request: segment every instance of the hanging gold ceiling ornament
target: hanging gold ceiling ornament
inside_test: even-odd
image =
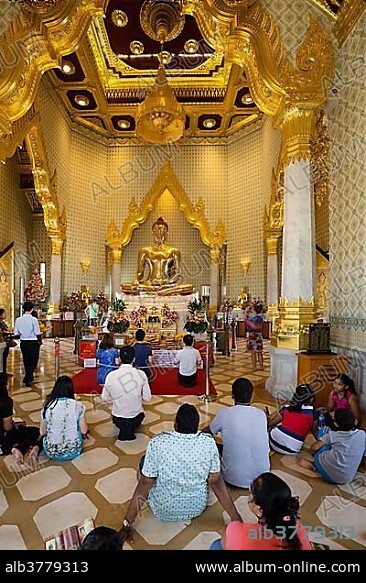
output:
[[[20,4],[21,8],[22,8],[28,12],[43,14],[45,14],[50,11],[58,4],[59,0],[20,0]]]
[[[145,0],[141,8],[140,15],[140,23],[145,33],[152,39],[161,43],[167,42],[172,40],[179,36],[183,29],[185,24],[185,17],[182,13],[182,5],[181,0]]]
[[[136,122],[136,130],[138,135],[148,142],[158,144],[164,144],[178,141],[183,135],[185,124],[185,112],[183,107],[176,99],[173,92],[168,83],[164,66],[160,57],[160,63],[155,82],[155,86],[139,106],[137,111]]]
[[[184,18],[181,14],[181,2],[177,0],[145,0],[140,13],[141,26],[149,37],[161,43],[161,51],[159,57],[160,62],[154,87],[149,93],[143,102],[138,107],[136,119],[136,130],[138,135],[149,143],[164,144],[179,141],[184,131],[186,114],[183,107],[176,99],[173,92],[168,83],[164,66],[164,53],[163,46],[164,42],[176,38],[184,27]]]

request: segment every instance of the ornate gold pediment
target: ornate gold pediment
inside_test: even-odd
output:
[[[170,163],[166,162],[162,168],[153,186],[143,199],[139,207],[133,197],[129,206],[129,215],[125,220],[120,231],[114,221],[110,223],[107,233],[107,245],[112,249],[120,249],[130,243],[134,230],[140,227],[147,219],[154,208],[159,198],[167,191],[171,194],[188,222],[199,231],[203,243],[210,247],[221,248],[226,239],[226,231],[223,224],[220,220],[212,230],[207,219],[204,213],[204,206],[202,198],[194,205],[176,177]]]

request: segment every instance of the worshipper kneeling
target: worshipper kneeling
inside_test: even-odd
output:
[[[231,520],[242,521],[234,505],[220,472],[220,460],[215,442],[211,435],[199,431],[199,413],[193,405],[183,404],[177,412],[173,431],[164,432],[152,438],[149,442],[141,471],[141,476],[128,509],[120,532],[124,541],[131,538],[132,525],[145,501],[147,500],[151,510],[157,519],[165,521],[185,521],[199,516],[207,507],[210,486],[225,510],[229,515]]]

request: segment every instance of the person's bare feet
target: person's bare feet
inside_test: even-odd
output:
[[[17,463],[22,464],[24,463],[23,455],[19,449],[15,447],[13,447],[11,451],[12,454],[17,462]]]
[[[316,469],[313,463],[303,458],[297,457],[297,464],[305,469],[307,469],[315,472],[316,470]]]
[[[37,446],[33,446],[30,450],[28,456],[28,462],[29,464],[32,468],[36,466],[38,462],[38,457],[39,449]]]

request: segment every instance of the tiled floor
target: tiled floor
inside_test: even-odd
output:
[[[43,538],[92,516],[98,525],[104,524],[114,528],[119,527],[136,484],[136,469],[150,437],[163,430],[172,428],[175,411],[184,401],[196,405],[200,413],[201,427],[208,424],[220,408],[231,404],[230,389],[232,381],[239,376],[249,376],[255,387],[254,403],[259,407],[276,405],[264,390],[263,382],[266,375],[251,372],[250,357],[246,352],[243,341],[239,341],[239,349],[228,358],[217,354],[215,364],[211,371],[212,379],[218,390],[218,401],[206,404],[197,397],[154,397],[151,403],[145,407],[146,417],[135,442],[116,442],[116,431],[110,420],[109,408],[101,404],[99,397],[80,396],[87,407],[87,416],[92,438],[85,442],[84,454],[72,462],[54,463],[41,458],[41,462],[33,471],[27,464],[19,467],[11,456],[0,458],[1,483],[0,488],[0,549],[43,549]],[[366,475],[359,473],[351,485],[339,487],[330,485],[297,466],[293,458],[274,453],[270,456],[272,469],[290,485],[294,494],[299,496],[302,504],[301,519],[304,525],[323,527],[354,525],[355,533],[354,540],[329,541],[331,548],[342,550],[347,548],[362,549],[366,546]],[[211,495],[209,506],[201,516],[191,521],[175,523],[164,523],[155,519],[147,507],[136,524],[133,549],[207,549],[212,541],[223,532],[227,519],[220,504]],[[19,349],[12,349],[9,361],[9,371],[14,372],[9,388],[15,403],[15,414],[24,418],[29,425],[39,423],[39,409],[54,380],[53,340],[47,340],[42,349],[39,369],[32,390],[20,388],[19,382],[22,377],[22,365]],[[69,340],[62,340],[61,373],[71,375],[80,369]],[[252,520],[247,504],[248,490],[232,488],[231,493],[244,520]],[[265,351],[265,373],[269,371],[269,355]],[[311,537],[318,540],[325,531],[321,529]],[[310,437],[306,443],[307,449],[311,443]]]

